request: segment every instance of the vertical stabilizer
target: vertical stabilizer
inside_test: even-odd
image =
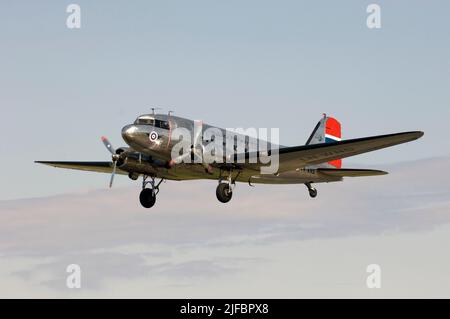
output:
[[[341,131],[341,125],[339,121],[334,118],[329,117],[324,114],[324,116],[319,122],[316,126],[311,135],[305,145],[319,144],[324,143],[332,143],[336,142],[341,141],[342,136]],[[339,159],[328,162],[329,165],[336,168],[342,168],[342,161],[343,160]]]

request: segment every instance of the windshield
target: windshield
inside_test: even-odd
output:
[[[170,128],[169,122],[167,121],[156,119],[155,119],[152,117],[145,115],[143,116],[141,116],[136,119],[135,124],[140,125],[148,125],[156,127],[163,129],[169,130]]]
[[[154,126],[155,124],[155,119],[148,116],[142,116],[136,119],[135,124],[142,125],[149,125]]]

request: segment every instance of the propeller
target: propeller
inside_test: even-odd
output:
[[[192,162],[201,164],[209,174],[212,174],[213,170],[212,166],[205,162],[204,161],[203,130],[203,121],[194,120],[194,132],[193,143],[191,148],[191,152],[183,154],[171,160],[169,164],[172,166],[183,162],[190,157]]]
[[[112,145],[106,137],[102,136],[101,139],[103,143],[108,150],[112,155],[113,170],[111,176],[109,186],[111,188],[113,184],[114,178],[116,173],[117,163],[120,157],[120,155],[116,154],[116,151]]]

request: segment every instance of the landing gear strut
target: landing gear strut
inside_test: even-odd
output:
[[[150,208],[153,207],[156,201],[156,196],[159,192],[159,186],[162,182],[165,179],[161,179],[156,185],[155,181],[155,177],[151,176],[144,175],[143,177],[142,190],[139,197],[141,205],[146,208]],[[145,187],[150,184],[150,189]]]
[[[309,193],[309,194],[311,198],[315,198],[316,197],[318,193],[316,189],[311,186],[311,183],[305,183],[306,187],[307,186]]]
[[[230,168],[228,176],[226,181],[223,181],[222,176],[222,171],[220,172],[219,183],[216,189],[216,196],[219,201],[223,203],[227,203],[231,200],[233,191],[233,187],[238,176],[239,176],[240,172],[239,171],[237,175],[233,180],[232,175],[232,171]]]

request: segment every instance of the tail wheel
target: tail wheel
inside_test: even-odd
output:
[[[230,201],[232,197],[232,190],[229,184],[227,183],[220,183],[217,187],[216,192],[216,196],[219,201],[223,203],[226,203]]]
[[[313,198],[317,197],[318,191],[313,187],[312,187],[311,183],[305,183],[305,185],[308,189],[310,197]]]
[[[154,189],[146,188],[141,191],[140,196],[139,195],[141,205],[146,208],[150,208],[153,207],[156,201],[156,196],[154,191],[152,190]]]

